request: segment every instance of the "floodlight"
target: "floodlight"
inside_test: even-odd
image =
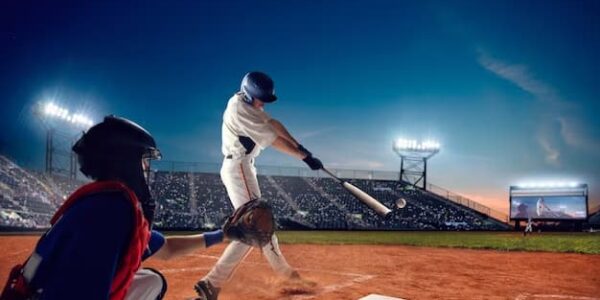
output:
[[[558,181],[543,181],[541,182],[528,182],[517,184],[517,187],[522,188],[540,188],[545,189],[566,188],[574,188],[580,185],[576,182]]]
[[[93,125],[93,121],[88,117],[83,114],[79,113],[71,113],[68,109],[61,107],[56,104],[52,102],[48,102],[43,105],[43,113],[47,116],[53,118],[59,119],[72,124],[85,127],[89,127]]]
[[[431,154],[434,153],[439,152],[440,148],[440,143],[434,140],[429,139],[422,142],[413,139],[409,139],[399,138],[393,144],[393,150],[397,152],[406,151],[419,153],[420,152]]]

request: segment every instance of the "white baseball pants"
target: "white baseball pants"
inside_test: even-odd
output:
[[[261,194],[257,178],[256,169],[252,158],[245,157],[240,159],[224,159],[220,173],[221,177],[233,206],[236,209],[249,201],[259,199]],[[232,241],[227,247],[215,265],[208,274],[203,278],[209,280],[215,287],[220,287],[228,280],[229,280],[242,260],[250,253],[252,247],[237,241]],[[285,259],[279,248],[277,236],[273,235],[272,242],[261,249],[264,256],[274,271],[283,276],[290,276],[293,271]]]
[[[127,292],[125,300],[153,300],[162,299],[167,289],[167,284],[165,279],[158,271],[148,268],[140,268],[135,274],[132,282]]]

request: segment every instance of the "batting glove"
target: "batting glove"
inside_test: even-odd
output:
[[[323,168],[323,164],[322,163],[319,159],[312,156],[308,156],[302,160],[309,166],[311,170],[318,170]]]

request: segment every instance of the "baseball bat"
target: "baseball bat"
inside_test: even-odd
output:
[[[368,206],[380,215],[380,216],[385,217],[392,211],[380,202],[357,187],[339,178],[327,169],[323,167],[322,170],[327,174],[332,177],[335,181],[339,183],[349,192],[355,197],[362,202]]]

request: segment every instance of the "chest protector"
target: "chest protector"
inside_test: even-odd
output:
[[[134,192],[122,183],[117,181],[103,181],[101,182],[95,182],[82,186],[69,197],[58,210],[52,218],[50,222],[52,226],[58,222],[64,213],[74,204],[86,196],[93,194],[118,191],[123,193],[133,206],[133,214],[132,218],[134,223],[132,235],[126,250],[122,255],[114,275],[110,292],[110,300],[120,300],[125,298],[128,289],[133,279],[135,272],[140,268],[142,255],[149,242],[150,236],[150,232],[148,223],[144,217],[140,204],[137,197]],[[29,287],[29,283],[34,277],[38,266],[42,258],[38,254],[34,252],[24,264],[20,264],[13,267],[8,280],[0,297],[0,300],[11,300],[32,299],[36,298],[35,292]],[[44,239],[43,235],[38,243]],[[46,232],[50,232],[51,228]]]

